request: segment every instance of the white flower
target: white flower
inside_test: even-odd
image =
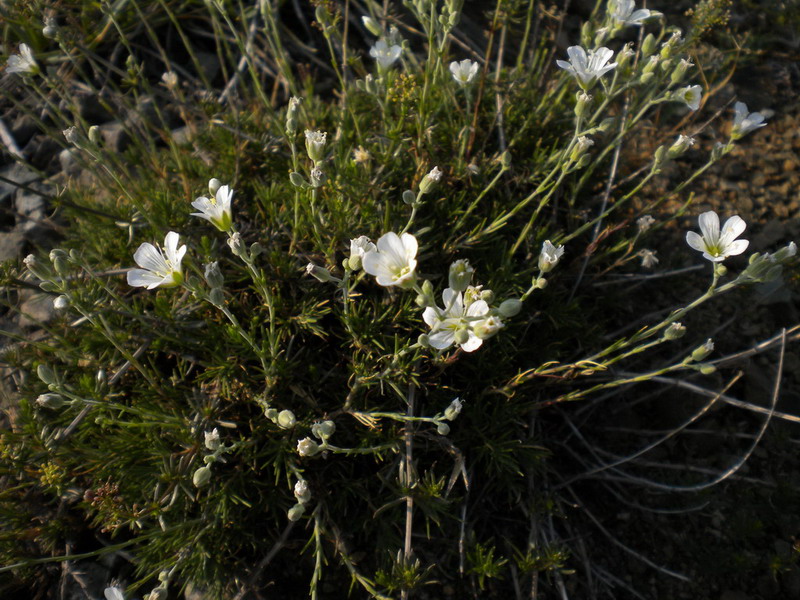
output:
[[[327,132],[305,130],[306,146],[307,153],[310,159],[316,163],[321,162],[324,158]]]
[[[200,211],[196,213],[191,213],[191,216],[197,216],[207,220],[221,231],[225,232],[229,231],[232,225],[232,220],[231,201],[234,192],[226,185],[218,187],[214,198],[198,197],[195,201],[191,203],[192,207]]]
[[[489,313],[489,305],[483,300],[477,300],[465,307],[462,294],[447,287],[442,294],[445,309],[434,307],[427,307],[423,313],[423,319],[427,325],[431,327],[431,332],[428,337],[431,346],[442,351],[454,344],[458,345],[466,352],[471,352],[479,348],[484,341],[473,332],[473,326]]]
[[[442,172],[436,165],[432,170],[424,176],[420,182],[420,192],[424,194],[430,192],[434,188],[435,184],[441,180]]]
[[[363,269],[369,274],[375,276],[379,285],[387,286],[396,285],[402,287],[407,287],[413,284],[417,262],[416,257],[418,246],[416,238],[412,234],[404,233],[400,236],[392,231],[383,235],[377,242],[377,251],[367,251],[362,258]]]
[[[656,222],[654,218],[650,215],[645,215],[637,219],[636,223],[640,233],[643,233],[650,229],[651,226]]]
[[[732,139],[736,140],[761,127],[766,126],[764,115],[758,112],[748,113],[748,109],[745,103],[741,102],[736,102],[734,106],[735,113],[734,118],[734,122],[731,134]]]
[[[299,503],[307,503],[311,498],[311,492],[308,485],[307,481],[302,479],[297,481],[294,487],[294,495]]]
[[[605,47],[601,47],[587,52],[580,46],[572,46],[567,49],[569,58],[569,62],[561,60],[556,61],[558,66],[572,73],[577,79],[579,83],[584,89],[588,89],[594,84],[595,80],[616,67],[617,63],[606,64],[613,56],[613,51]]]
[[[62,133],[67,141],[72,144],[78,146],[80,141],[80,137],[77,128],[74,126],[72,126],[62,131]]]
[[[746,224],[737,214],[727,219],[720,232],[720,224],[718,215],[713,211],[709,211],[700,215],[698,220],[702,236],[693,231],[687,232],[686,241],[693,249],[703,252],[704,257],[713,262],[720,262],[729,256],[738,255],[744,252],[748,246],[748,241],[735,239],[745,231]]]
[[[207,449],[212,451],[216,451],[220,446],[220,436],[218,431],[215,427],[211,432],[204,432],[204,444]]]
[[[181,284],[183,280],[181,262],[186,250],[185,244],[178,249],[179,234],[171,231],[165,236],[164,251],[149,243],[142,243],[134,254],[134,261],[143,269],[131,269],[127,274],[128,284],[135,287],[145,287],[150,290],[160,286],[165,287],[173,287]]]
[[[22,43],[19,47],[19,54],[12,55],[8,57],[6,72],[11,73],[27,74],[34,75],[39,72],[39,67],[34,58],[28,44]]]
[[[380,39],[376,43],[370,50],[370,56],[375,59],[382,70],[386,70],[395,62],[400,58],[402,51],[402,47],[398,45],[389,45],[384,39]]]
[[[176,73],[172,71],[167,71],[162,74],[161,78],[162,82],[167,89],[173,90],[177,87],[179,82],[178,77]]]
[[[465,59],[459,62],[455,61],[450,63],[449,68],[455,81],[460,85],[464,86],[472,82],[477,74],[479,68],[479,64],[468,59]]]
[[[320,450],[319,444],[310,438],[307,437],[297,441],[297,450],[299,454],[303,457],[312,456],[318,453]]]
[[[644,268],[653,268],[659,263],[659,259],[655,255],[655,251],[647,249],[642,249],[639,254],[641,258],[641,266]]]
[[[702,97],[702,87],[699,85],[695,85],[682,88],[676,91],[675,94],[676,99],[682,101],[693,111],[698,110]]]
[[[623,25],[642,25],[644,21],[652,16],[651,11],[647,9],[634,10],[635,6],[635,0],[609,0],[608,6],[609,12],[612,18]]]
[[[375,244],[370,241],[368,237],[364,236],[360,236],[357,238],[350,240],[350,250],[349,265],[352,270],[357,270],[361,268],[364,255],[369,252],[376,252],[377,248]]]
[[[106,600],[126,600],[122,591],[119,587],[113,586],[115,587],[109,587],[105,588],[104,593]]]
[[[539,268],[542,273],[546,273],[552,270],[559,262],[564,252],[564,247],[563,245],[556,247],[547,239],[543,244],[539,259]]]

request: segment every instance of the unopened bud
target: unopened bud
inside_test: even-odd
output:
[[[445,436],[449,434],[450,432],[450,426],[446,423],[438,423],[437,428],[437,433],[440,435]]]
[[[473,332],[475,336],[482,340],[485,340],[495,335],[504,325],[498,317],[494,316],[490,316],[485,319],[477,323],[473,328]]]
[[[208,190],[211,196],[215,197],[217,192],[222,185],[221,181],[216,178],[211,178],[208,183]]]
[[[278,415],[277,422],[278,426],[284,429],[288,429],[292,427],[296,424],[296,418],[293,412],[287,409],[282,411]]]
[[[102,135],[100,129],[97,125],[92,125],[88,130],[87,134],[90,141],[94,144],[99,144],[102,138]]]
[[[426,194],[433,190],[436,184],[441,180],[442,172],[436,165],[429,173],[425,175],[419,185],[420,193]]]
[[[642,44],[641,49],[642,56],[646,58],[653,54],[656,48],[656,40],[653,34],[649,33],[644,39]]]
[[[692,362],[700,362],[704,360],[714,349],[714,343],[710,337],[705,343],[694,350],[691,355]]]
[[[334,433],[336,428],[334,423],[329,420],[328,420],[313,424],[311,430],[313,435],[324,441],[330,438]]]
[[[411,190],[405,190],[402,194],[402,199],[405,204],[410,205],[414,204],[416,201],[416,194]]]
[[[318,188],[322,186],[325,182],[327,178],[326,174],[318,167],[313,167],[310,173],[310,185],[314,188]]]
[[[678,339],[684,336],[686,332],[686,327],[679,322],[672,322],[667,328],[664,333],[664,338],[668,340],[673,340]]]
[[[684,153],[689,148],[695,143],[694,137],[686,136],[681,134],[675,142],[670,147],[667,152],[668,158],[673,159],[678,157]]]
[[[69,307],[69,298],[64,295],[58,295],[53,302],[53,308],[57,311],[62,311]]]
[[[297,451],[301,457],[308,457],[313,456],[319,452],[320,450],[319,444],[310,438],[307,437],[297,441]]]
[[[362,16],[362,22],[367,30],[373,35],[377,37],[381,36],[383,32],[380,26],[374,19],[369,16],[364,15],[366,16]]]
[[[500,304],[498,308],[498,312],[502,317],[507,318],[513,317],[520,313],[522,308],[523,304],[521,300],[515,298],[511,298],[506,300]]]
[[[206,281],[211,288],[221,288],[224,284],[224,278],[222,274],[217,261],[215,261],[205,265],[204,274]]]
[[[234,232],[229,238],[227,242],[233,254],[242,258],[245,254],[246,250],[244,242],[238,232]]]
[[[447,420],[452,421],[456,419],[462,410],[463,406],[463,402],[459,398],[455,398],[448,407],[444,410],[444,418]]]
[[[44,364],[40,364],[37,368],[37,375],[40,380],[44,383],[48,385],[53,385],[57,383],[57,379],[55,373],[48,365]]]
[[[37,406],[54,410],[59,410],[70,403],[62,396],[56,393],[46,393],[38,396],[35,402]]]
[[[306,274],[310,275],[319,281],[325,283],[334,280],[329,270],[323,267],[321,267],[312,263],[308,263],[306,267]]]
[[[449,283],[449,287],[457,292],[464,292],[470,284],[474,270],[466,259],[460,259],[452,263],[449,269],[449,273],[448,277]]]
[[[309,157],[315,164],[324,161],[326,140],[327,133],[319,131],[306,130],[305,132],[307,153]]]
[[[199,488],[204,486],[209,483],[212,475],[211,468],[207,466],[204,466],[199,468],[194,472],[192,480],[195,487]]]
[[[301,479],[296,482],[293,492],[295,497],[299,503],[304,504],[308,502],[311,498],[311,493],[310,489],[306,480]]]
[[[289,176],[291,184],[296,187],[304,187],[308,184],[300,173],[295,172],[291,172]]]
[[[220,436],[218,431],[215,427],[211,432],[204,432],[204,444],[207,449],[213,451],[211,452],[218,450],[220,446]]]
[[[454,339],[455,343],[459,345],[464,344],[469,340],[469,331],[465,326],[456,330],[454,334]]]
[[[576,102],[574,110],[576,116],[580,118],[584,117],[587,113],[591,106],[592,96],[584,92],[578,92],[576,95]]]

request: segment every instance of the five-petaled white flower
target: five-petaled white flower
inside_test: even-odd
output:
[[[163,251],[150,243],[142,243],[134,254],[134,260],[141,268],[128,271],[127,276],[128,284],[135,287],[145,287],[150,290],[159,287],[172,287],[182,284],[183,276],[181,268],[181,261],[187,249],[185,245],[178,248],[179,234],[171,231],[166,234]]]
[[[215,198],[199,197],[191,203],[192,207],[200,211],[196,213],[191,213],[191,216],[197,216],[210,222],[221,231],[225,232],[229,231],[232,225],[232,217],[231,202],[234,191],[230,189],[226,184],[217,188]]]
[[[543,244],[538,263],[541,272],[546,273],[552,270],[558,263],[564,253],[564,246],[562,245],[557,247],[548,240],[546,240]]]
[[[35,75],[39,71],[39,67],[33,56],[29,46],[23,42],[19,47],[19,54],[10,55],[8,59],[6,73],[12,73]]]
[[[465,59],[459,62],[455,61],[450,63],[449,68],[455,81],[461,86],[465,86],[473,81],[479,69],[479,64],[468,59]]]
[[[423,320],[431,329],[428,339],[431,346],[442,351],[454,344],[458,345],[466,352],[471,352],[479,348],[484,341],[474,333],[473,328],[486,318],[489,312],[489,305],[483,300],[477,300],[465,307],[462,294],[450,288],[446,288],[442,294],[444,309],[428,306],[423,313]]]
[[[404,233],[400,236],[392,231],[383,235],[377,242],[377,251],[366,251],[362,258],[363,269],[369,274],[375,276],[379,285],[388,286],[395,285],[404,288],[413,285],[417,262],[416,257],[418,246],[416,238],[412,234]]]
[[[380,39],[376,43],[370,50],[370,56],[375,59],[382,70],[386,70],[395,62],[400,58],[402,51],[402,47],[398,45],[389,45],[384,39]]]
[[[651,10],[643,9],[635,10],[635,0],[609,0],[608,7],[609,13],[614,20],[624,25],[642,25],[644,21],[652,16]]]
[[[595,83],[596,79],[600,77],[617,66],[617,63],[606,64],[613,56],[613,51],[606,47],[602,47],[592,50],[587,53],[581,46],[572,46],[567,49],[569,61],[557,60],[557,65],[571,73],[577,78],[579,85],[583,88],[588,90]]]
[[[698,220],[702,236],[693,231],[687,232],[686,241],[693,249],[703,252],[704,257],[713,262],[721,262],[727,257],[741,254],[746,250],[749,244],[749,240],[735,240],[738,236],[742,234],[746,228],[746,223],[737,215],[730,217],[725,223],[720,232],[720,223],[718,215],[713,211],[709,211],[700,215]]]
[[[693,86],[688,86],[680,89],[675,92],[676,99],[682,101],[693,111],[698,110],[701,102],[703,89],[700,85],[695,85]]]
[[[742,102],[736,102],[734,106],[735,113],[734,118],[734,122],[731,134],[732,139],[736,140],[761,127],[765,126],[765,117],[762,113],[758,112],[749,113],[746,104]]]

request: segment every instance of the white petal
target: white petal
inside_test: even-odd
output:
[[[442,298],[447,316],[452,316],[461,317],[464,313],[462,294],[450,288],[446,288],[442,293]]]
[[[686,235],[686,241],[689,246],[698,251],[705,252],[705,245],[703,239],[700,235],[693,231],[689,231]]]
[[[727,241],[731,241],[743,233],[746,228],[746,222],[737,215],[732,215],[724,224],[722,230],[722,240]]]
[[[473,317],[482,316],[489,312],[489,307],[487,303],[483,300],[477,300],[470,305],[467,310],[467,316]]]
[[[158,286],[163,281],[163,277],[147,270],[139,269],[133,269],[127,272],[127,281],[130,286],[135,287],[144,287],[151,288],[151,286]]]
[[[125,600],[123,592],[117,587],[108,587],[104,589],[104,593],[106,600]]]
[[[574,68],[573,67],[569,62],[562,60],[556,60],[556,62],[557,66],[568,71],[573,72],[574,72]]]
[[[719,216],[713,211],[707,211],[699,216],[698,223],[703,237],[709,244],[716,244],[719,239],[720,229]]]
[[[423,320],[429,327],[433,327],[439,320],[437,312],[433,307],[426,307],[424,311],[422,316]]]
[[[411,234],[407,233],[402,233],[401,239],[404,249],[404,253],[407,259],[411,260],[415,258],[417,254],[418,250],[418,243],[415,237]]]
[[[572,46],[567,49],[567,53],[570,59],[570,62],[574,65],[578,65],[585,66],[587,62],[587,55],[585,50],[580,46]]]
[[[631,23],[635,23],[643,20],[649,18],[651,14],[650,10],[646,9],[640,9],[635,11],[627,18],[627,22]]]
[[[428,338],[432,347],[441,350],[445,349],[452,345],[454,341],[454,330],[452,329],[443,329],[429,335]]]
[[[380,252],[371,251],[365,253],[362,259],[362,266],[365,272],[371,275],[376,276],[385,269]]]
[[[196,216],[204,219],[210,221],[212,220],[212,216],[210,214],[203,212],[199,212],[201,213],[190,213],[190,216]]]
[[[484,341],[479,338],[470,332],[469,339],[465,343],[460,346],[463,351],[468,352],[472,352],[479,348]]]
[[[449,68],[454,78],[458,79],[459,77],[459,70],[460,72],[459,63],[456,61],[452,61],[449,66]]]
[[[168,271],[168,266],[161,252],[156,247],[149,243],[142,243],[133,256],[135,263],[141,267],[148,270],[162,273]]]
[[[730,256],[735,256],[743,253],[747,248],[749,244],[749,240],[736,240],[731,243],[725,250],[725,255]]]

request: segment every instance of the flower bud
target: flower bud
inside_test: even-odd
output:
[[[78,146],[80,141],[80,136],[76,127],[72,126],[62,131],[62,132],[67,142],[76,146]]]
[[[220,445],[220,439],[219,432],[216,428],[209,432],[204,432],[204,444],[207,449],[213,452],[219,449]]]
[[[90,141],[94,144],[99,144],[102,138],[101,131],[97,125],[92,125],[88,130],[88,137]]]
[[[40,364],[37,368],[37,375],[42,382],[48,385],[53,385],[57,383],[57,379],[55,373],[48,365],[44,364]]]
[[[570,155],[570,161],[577,162],[588,149],[590,147],[594,145],[594,141],[589,138],[585,136],[579,136],[574,146]]]
[[[490,316],[485,319],[475,324],[473,328],[473,333],[480,339],[485,340],[495,335],[504,325],[498,317],[494,316]]]
[[[437,433],[440,435],[445,436],[449,434],[450,432],[450,426],[446,423],[438,423],[437,426]]]
[[[444,417],[446,420],[453,421],[456,419],[462,410],[463,406],[463,402],[459,398],[455,398],[448,407],[444,410]]]
[[[506,300],[500,304],[498,308],[498,312],[502,317],[507,318],[513,317],[520,313],[522,308],[523,304],[521,300],[515,298],[511,298]]]
[[[426,348],[430,347],[430,339],[428,335],[426,334],[420,334],[418,337],[417,343],[422,347]]]
[[[46,393],[38,396],[35,402],[37,406],[54,410],[58,410],[69,404],[69,401],[59,394],[55,393]]]
[[[297,450],[298,454],[302,457],[310,457],[316,455],[320,450],[319,444],[318,444],[313,440],[307,437],[297,441]]]
[[[205,265],[204,274],[206,281],[211,288],[221,288],[224,284],[224,278],[222,274],[217,261],[215,261]]]
[[[311,498],[311,492],[309,488],[308,483],[306,480],[301,479],[296,482],[293,493],[295,497],[299,503],[304,504],[308,502]]]
[[[537,277],[534,282],[534,285],[536,289],[544,289],[547,287],[548,283],[547,279],[543,277]]]
[[[574,110],[576,116],[580,118],[584,117],[587,113],[591,107],[592,96],[586,93],[581,91],[576,93],[576,104]]]
[[[479,295],[479,299],[482,300],[488,304],[490,304],[494,301],[495,295],[492,290],[487,289],[485,290],[481,290]]]
[[[649,33],[644,39],[642,44],[641,51],[643,57],[648,57],[653,54],[656,48],[656,40],[653,34]]]
[[[686,327],[679,322],[672,322],[667,328],[664,333],[664,338],[667,340],[673,340],[678,339],[684,336],[686,332]]]
[[[286,134],[293,138],[297,130],[297,121],[299,110],[299,106],[302,99],[294,96],[290,98],[288,105],[286,119]]]
[[[32,274],[39,279],[46,280],[50,278],[50,274],[48,270],[33,254],[28,254],[24,260],[23,258],[23,263]]]
[[[313,435],[324,441],[330,438],[334,433],[336,428],[334,422],[327,420],[322,422],[313,424],[311,430]]]
[[[785,247],[773,253],[772,258],[777,262],[782,262],[787,260],[795,256],[797,252],[797,248],[796,243],[792,241]]]
[[[402,199],[405,204],[409,205],[413,205],[416,201],[416,194],[411,190],[405,190],[402,195]]]
[[[362,17],[362,22],[367,30],[373,35],[377,37],[381,36],[383,32],[380,26],[374,19],[366,15]]]
[[[680,134],[677,139],[670,147],[667,151],[667,155],[670,160],[678,157],[684,153],[689,148],[695,143],[694,138]]]
[[[53,304],[53,308],[57,311],[62,311],[69,307],[69,298],[64,295],[60,295],[54,299]]]
[[[714,343],[710,337],[705,343],[694,350],[691,355],[691,360],[695,362],[700,362],[706,358],[714,349]]]
[[[694,64],[685,59],[681,59],[673,71],[670,77],[670,80],[673,85],[676,85],[682,82],[685,76],[688,71]]]
[[[465,327],[457,329],[454,333],[454,340],[456,344],[460,345],[466,343],[469,339],[469,330]]]
[[[469,287],[474,270],[466,259],[460,259],[452,263],[449,269],[449,274],[448,279],[450,288],[458,292],[463,292]]]
[[[44,38],[51,39],[56,39],[58,35],[58,27],[56,19],[52,17],[46,17],[44,20],[44,26],[42,30],[42,34]]]
[[[301,518],[305,510],[303,503],[299,503],[294,506],[287,512],[287,516],[290,521],[295,522]]]
[[[206,485],[210,480],[212,475],[211,468],[207,466],[204,466],[199,468],[194,472],[192,480],[195,487],[200,488]]]
[[[306,144],[306,148],[308,156],[315,164],[324,161],[326,140],[327,133],[319,131],[305,130]]]
[[[333,277],[330,272],[326,268],[315,265],[313,263],[309,263],[306,267],[306,274],[310,275],[319,281],[324,283],[332,281]]]
[[[278,426],[284,429],[288,429],[292,427],[296,424],[296,418],[293,412],[287,409],[282,411],[278,414],[277,421]]]
[[[700,367],[700,371],[702,374],[707,375],[713,374],[717,370],[715,366],[706,364]]]
[[[419,185],[421,195],[422,194],[426,194],[433,190],[435,186],[440,180],[442,176],[442,173],[436,165],[429,173],[425,175]]]
[[[213,199],[215,197],[217,192],[222,185],[221,181],[216,178],[211,178],[208,183],[208,190]]]
[[[671,36],[662,46],[660,53],[661,58],[667,59],[674,55],[679,46],[682,41],[681,35],[681,31],[677,29]]]
[[[650,57],[648,61],[643,68],[642,72],[645,74],[653,73],[658,65],[660,60],[659,57],[654,55]]]
[[[646,84],[650,82],[654,77],[654,73],[650,72],[645,72],[640,76],[639,81],[642,84]]]
[[[244,242],[238,232],[234,232],[229,238],[227,242],[233,254],[240,257],[244,257],[246,250]]]
[[[208,300],[214,305],[219,307],[225,305],[225,296],[223,290],[220,288],[214,288],[209,291],[208,296]]]
[[[307,183],[301,174],[296,172],[291,172],[289,176],[291,184],[296,187],[302,188],[308,185]]]
[[[274,408],[269,407],[264,410],[264,412],[265,416],[270,419],[273,423],[277,423],[279,411],[278,410]]]
[[[654,168],[657,168],[663,164],[667,157],[668,148],[664,145],[660,145],[656,150],[654,154]]]
[[[599,125],[598,124],[597,130],[602,133],[605,133],[609,131],[615,126],[616,120],[614,117],[608,117],[603,119]]]

